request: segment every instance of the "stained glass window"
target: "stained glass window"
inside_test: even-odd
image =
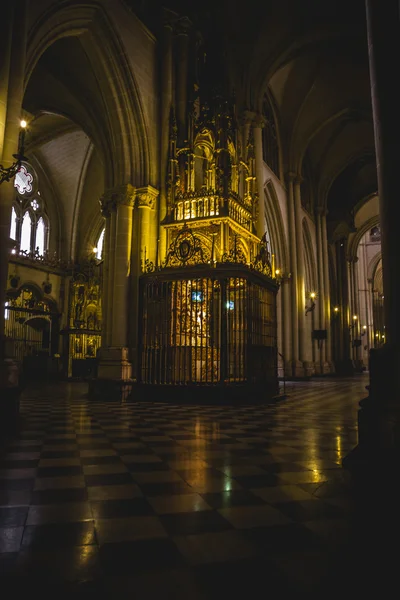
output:
[[[32,192],[33,175],[30,173],[23,164],[20,169],[17,173],[14,179],[14,187],[17,188],[18,193],[22,195]]]
[[[96,247],[97,248],[96,257],[98,260],[102,260],[104,242],[105,228],[103,228],[98,239],[98,241]]]
[[[47,218],[45,208],[45,203],[38,189],[38,182],[37,177],[32,168],[28,165],[22,165],[14,179],[14,186],[17,192],[11,216],[10,231],[10,237],[16,241],[19,245],[20,251],[24,254],[28,253],[30,258],[34,259],[44,255],[48,247],[49,224]],[[31,194],[35,187],[35,195]],[[13,254],[17,253],[14,248]]]
[[[37,249],[38,252],[40,256],[43,256],[45,249],[45,227],[44,222],[42,217],[40,217],[40,218],[37,225],[36,233],[35,250]]]
[[[11,221],[10,228],[10,238],[14,240],[16,240],[16,230],[17,216],[14,207],[12,207]]]
[[[20,251],[31,252],[31,218],[28,211],[24,215],[22,223],[21,234],[20,247]]]

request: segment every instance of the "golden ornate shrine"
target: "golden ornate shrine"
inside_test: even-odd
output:
[[[227,102],[217,99],[212,112],[205,104],[197,115],[195,110],[190,116],[188,141],[178,148],[175,118],[171,113],[167,191],[168,213],[161,225],[166,231],[168,252],[163,263],[157,266],[145,259],[140,285],[139,336],[141,342],[138,384],[173,389],[175,393],[190,386],[193,391],[208,386],[230,399],[251,387],[266,396],[278,394],[276,294],[278,286],[273,274],[266,238],[260,239],[256,234],[255,225],[258,215],[258,196],[256,189],[254,147],[251,133],[244,154],[240,148],[234,114]]]
[[[68,327],[62,332],[65,336],[65,343],[64,356],[68,358],[64,368],[65,375],[70,378],[82,378],[92,376],[96,365],[96,353],[101,344],[102,313],[101,308],[101,276],[100,267],[93,263],[81,266],[79,270],[73,273],[70,283],[70,299],[69,306]]]

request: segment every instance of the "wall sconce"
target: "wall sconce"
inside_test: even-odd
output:
[[[338,306],[334,306],[333,310],[334,314],[338,314],[339,312],[339,308]]]
[[[12,155],[15,161],[12,165],[7,168],[0,164],[0,184],[4,182],[8,182],[15,177],[16,173],[20,170],[22,161],[27,160],[24,154],[25,134],[27,126],[27,122],[25,120],[21,120],[20,123],[21,130],[20,131],[17,153]]]
[[[358,317],[357,315],[353,315],[353,324],[350,326],[350,330],[355,328],[357,325]]]
[[[315,292],[311,292],[309,296],[310,296],[310,301],[308,307],[306,303],[306,309],[305,314],[307,317],[308,312],[314,311],[316,304],[315,302],[317,294]]]
[[[364,336],[366,334],[367,326],[368,325],[363,325],[363,331],[361,335],[362,336]]]

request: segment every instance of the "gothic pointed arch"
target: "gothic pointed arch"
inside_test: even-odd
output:
[[[265,185],[264,191],[265,195],[264,199],[265,205],[265,216],[267,228],[268,229],[271,243],[272,253],[275,254],[275,261],[276,267],[286,272],[289,267],[288,253],[283,220],[278,198],[276,192],[273,182],[270,179]]]
[[[311,292],[315,292],[317,288],[316,263],[310,231],[308,224],[306,219],[304,218],[302,223],[303,237],[304,258],[305,272],[305,288],[306,294]]]
[[[64,6],[59,4],[50,6],[33,25],[28,40],[25,84],[26,88],[35,66],[45,51],[57,41],[67,37],[78,36],[88,57],[99,86],[103,104],[105,108],[104,115],[107,136],[101,140],[101,148],[107,159],[106,186],[111,187],[123,183],[130,182],[138,186],[154,182],[156,177],[156,161],[151,159],[150,139],[149,128],[145,121],[142,98],[123,44],[118,33],[105,9],[96,3],[90,3],[85,5]],[[100,136],[100,131],[92,131],[90,137]],[[79,124],[85,129],[86,124]]]

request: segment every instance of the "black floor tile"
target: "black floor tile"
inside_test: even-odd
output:
[[[41,454],[41,458],[44,459],[53,459],[72,458],[76,458],[80,456],[79,450],[72,450],[68,451],[42,451]]]
[[[103,573],[110,575],[122,575],[155,570],[159,568],[165,569],[177,567],[184,565],[184,560],[172,540],[166,539],[156,539],[154,540],[146,540],[135,542],[128,542],[109,544],[102,546],[100,550],[101,566]]]
[[[66,489],[58,489],[38,490],[33,492],[31,501],[32,505],[59,504],[63,504],[71,502],[81,502],[86,501],[88,496],[86,488],[68,488]]]
[[[0,528],[10,528],[24,526],[28,512],[28,507],[0,507]]]
[[[56,553],[54,549],[31,547],[21,550],[15,563],[14,570],[18,576],[25,578],[32,578],[32,585],[30,591],[34,590],[38,592],[49,591],[47,586],[55,584],[54,590],[56,598],[62,593],[67,582],[73,582],[91,580],[100,576],[99,552],[96,544],[88,546],[70,546],[59,548]],[[61,596],[63,598],[74,598],[70,594]]]
[[[110,500],[95,502],[91,502],[91,506],[93,515],[95,519],[112,518],[119,518],[133,516],[142,516],[155,514],[154,513],[153,509],[145,498],[134,498],[130,499]]]
[[[121,484],[133,483],[132,477],[130,473],[113,473],[115,474],[93,475],[85,475],[85,479],[87,487],[88,486],[118,485]]]
[[[191,492],[193,489],[184,482],[177,481],[175,482],[156,483],[146,484],[139,484],[140,488],[144,495],[149,497],[154,496],[165,495],[186,494]]]
[[[25,528],[22,540],[22,547],[34,546],[37,547],[52,547],[56,550],[61,547],[66,546],[80,546],[96,544],[95,534],[93,521],[88,522],[80,522],[48,524],[37,526],[27,526]]]
[[[277,474],[287,472],[294,472],[307,471],[306,467],[302,467],[291,462],[278,462],[276,463],[256,465],[263,469],[267,472]]]
[[[256,559],[236,561],[226,563],[206,564],[195,567],[195,571],[198,584],[208,600],[219,600],[223,598],[263,598],[264,594],[261,590],[265,591],[265,596],[272,594],[277,594],[284,598],[291,597],[294,591],[293,587],[278,569],[274,563],[268,559],[262,557]]]
[[[0,577],[2,577],[3,581],[1,584],[3,590],[7,589],[5,586],[5,576],[14,571],[15,564],[18,557],[18,552],[2,552],[0,555]]]
[[[12,469],[31,468],[35,468],[40,460],[0,460],[0,469]]]
[[[202,493],[200,494],[209,506],[216,509],[225,508],[236,506],[247,506],[264,504],[264,501],[247,490],[231,490],[217,493]]]
[[[266,487],[271,486],[275,486],[283,483],[275,474],[264,474],[266,475],[261,475],[239,476],[235,477],[234,479],[239,482],[241,486],[248,489]]]
[[[278,552],[291,552],[299,550],[309,551],[310,550],[317,550],[322,548],[322,541],[309,529],[298,523],[293,523],[285,525],[278,525],[271,527],[257,527],[242,531],[243,535],[264,552],[273,555]]]
[[[125,463],[126,467],[132,472],[151,472],[166,471],[170,470],[168,465],[163,462],[145,463],[141,463],[133,462],[131,463]]]
[[[223,531],[228,529],[232,529],[232,525],[217,512],[213,510],[206,510],[197,512],[162,515],[159,517],[166,531],[171,535],[187,535]]]
[[[114,456],[94,457],[82,457],[81,460],[82,465],[95,465],[112,464],[116,464],[121,462],[119,456],[112,455]]]
[[[82,475],[82,468],[79,466],[56,466],[52,467],[41,467],[37,469],[37,478],[52,477],[69,476]]]
[[[344,511],[337,507],[329,504],[321,500],[307,500],[299,502],[293,502],[277,503],[273,505],[284,514],[290,518],[297,522],[302,522],[325,518],[327,519],[340,517],[344,516]]]

